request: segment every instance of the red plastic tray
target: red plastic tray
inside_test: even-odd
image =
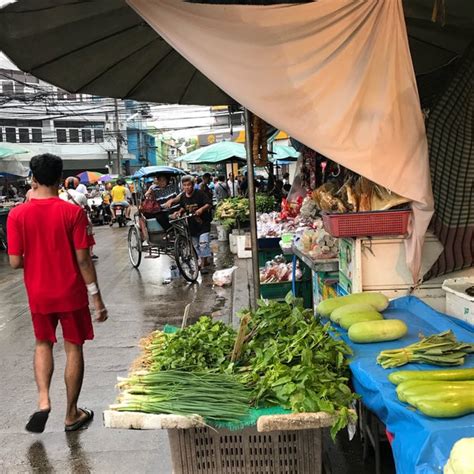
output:
[[[322,217],[325,230],[334,237],[357,237],[370,236],[393,235],[402,235],[406,234],[410,215],[412,211],[408,209],[406,210],[398,210],[378,211],[351,213],[323,213]]]

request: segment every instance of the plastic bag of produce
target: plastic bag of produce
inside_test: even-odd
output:
[[[232,277],[233,273],[238,267],[234,266],[233,267],[226,269],[216,271],[213,275],[213,282],[216,286],[220,286],[221,287],[226,285],[230,285],[232,282]]]

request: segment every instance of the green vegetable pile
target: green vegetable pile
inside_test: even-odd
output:
[[[230,355],[234,345],[236,334],[234,330],[220,321],[213,321],[209,316],[203,316],[196,323],[173,334],[156,333],[154,337],[145,344],[148,350],[147,365],[151,372],[171,370],[184,370],[189,372],[224,371],[230,363]]]
[[[238,422],[249,412],[249,394],[247,389],[233,377],[218,373],[199,374],[180,371],[159,371],[142,374],[132,374],[129,378],[121,379],[118,385],[122,392],[118,399],[118,403],[109,407],[118,411],[138,411],[148,413],[163,413],[183,415],[189,415],[198,414],[210,421]]]
[[[269,213],[275,211],[276,207],[276,202],[274,196],[269,196],[264,194],[258,193],[257,193],[255,197],[256,207],[256,212],[261,213]]]
[[[173,334],[167,334],[156,331],[142,342],[143,355],[128,378],[118,385],[124,391],[113,409],[182,414],[197,413],[211,420],[224,419],[232,421],[238,419],[242,410],[232,403],[246,401],[246,407],[252,406],[257,408],[277,406],[296,412],[315,412],[322,411],[337,415],[331,431],[332,437],[350,421],[353,413],[349,409],[357,397],[348,386],[349,374],[347,356],[352,352],[342,341],[332,337],[330,324],[322,325],[313,316],[311,311],[303,309],[290,294],[285,302],[261,301],[256,311],[245,314],[238,334],[231,328],[204,315],[197,323]],[[206,378],[193,400],[193,388],[184,387],[182,373],[189,374],[191,385],[199,386],[199,380],[194,377],[216,377],[216,395]],[[207,395],[212,400],[219,400],[221,415],[205,403]],[[232,382],[236,384],[229,387],[227,396],[224,389],[217,394],[219,387]],[[166,387],[165,379],[173,383],[172,388]]]
[[[242,357],[242,367],[237,369],[242,381],[253,390],[253,400],[256,405],[278,405],[296,412],[319,412],[338,413],[338,419],[330,432],[333,436],[350,421],[350,413],[348,409],[357,397],[347,385],[349,379],[348,362],[345,356],[351,354],[350,348],[343,342],[332,337],[330,324],[322,325],[313,317],[311,310],[306,310],[293,304],[293,299],[290,294],[285,303],[271,301],[267,303],[261,301],[256,312],[252,314],[249,326],[248,341],[244,346]]]
[[[238,223],[248,221],[250,213],[249,208],[249,201],[247,198],[236,197],[232,198],[228,198],[223,200],[216,206],[215,219],[228,229],[235,227]]]
[[[410,362],[424,363],[441,366],[455,366],[464,364],[465,356],[470,353],[474,353],[474,344],[458,342],[453,332],[449,330],[423,338],[418,342],[399,349],[381,351],[377,358],[377,362],[384,368],[390,368],[402,366]]]

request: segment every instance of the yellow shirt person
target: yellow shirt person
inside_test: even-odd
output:
[[[126,190],[125,186],[121,185],[115,185],[112,189],[111,193],[112,195],[112,201],[115,202],[122,202],[126,201]]]

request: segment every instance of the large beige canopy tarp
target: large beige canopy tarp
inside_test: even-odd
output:
[[[433,206],[425,131],[408,44],[401,0],[320,0],[310,4],[269,6],[215,5],[191,4],[176,0],[127,0],[130,5],[168,42],[189,61],[238,102],[273,125],[286,131],[301,142],[342,165],[414,201],[414,224],[407,245],[407,259],[414,276],[418,277],[423,238],[432,214]]]

